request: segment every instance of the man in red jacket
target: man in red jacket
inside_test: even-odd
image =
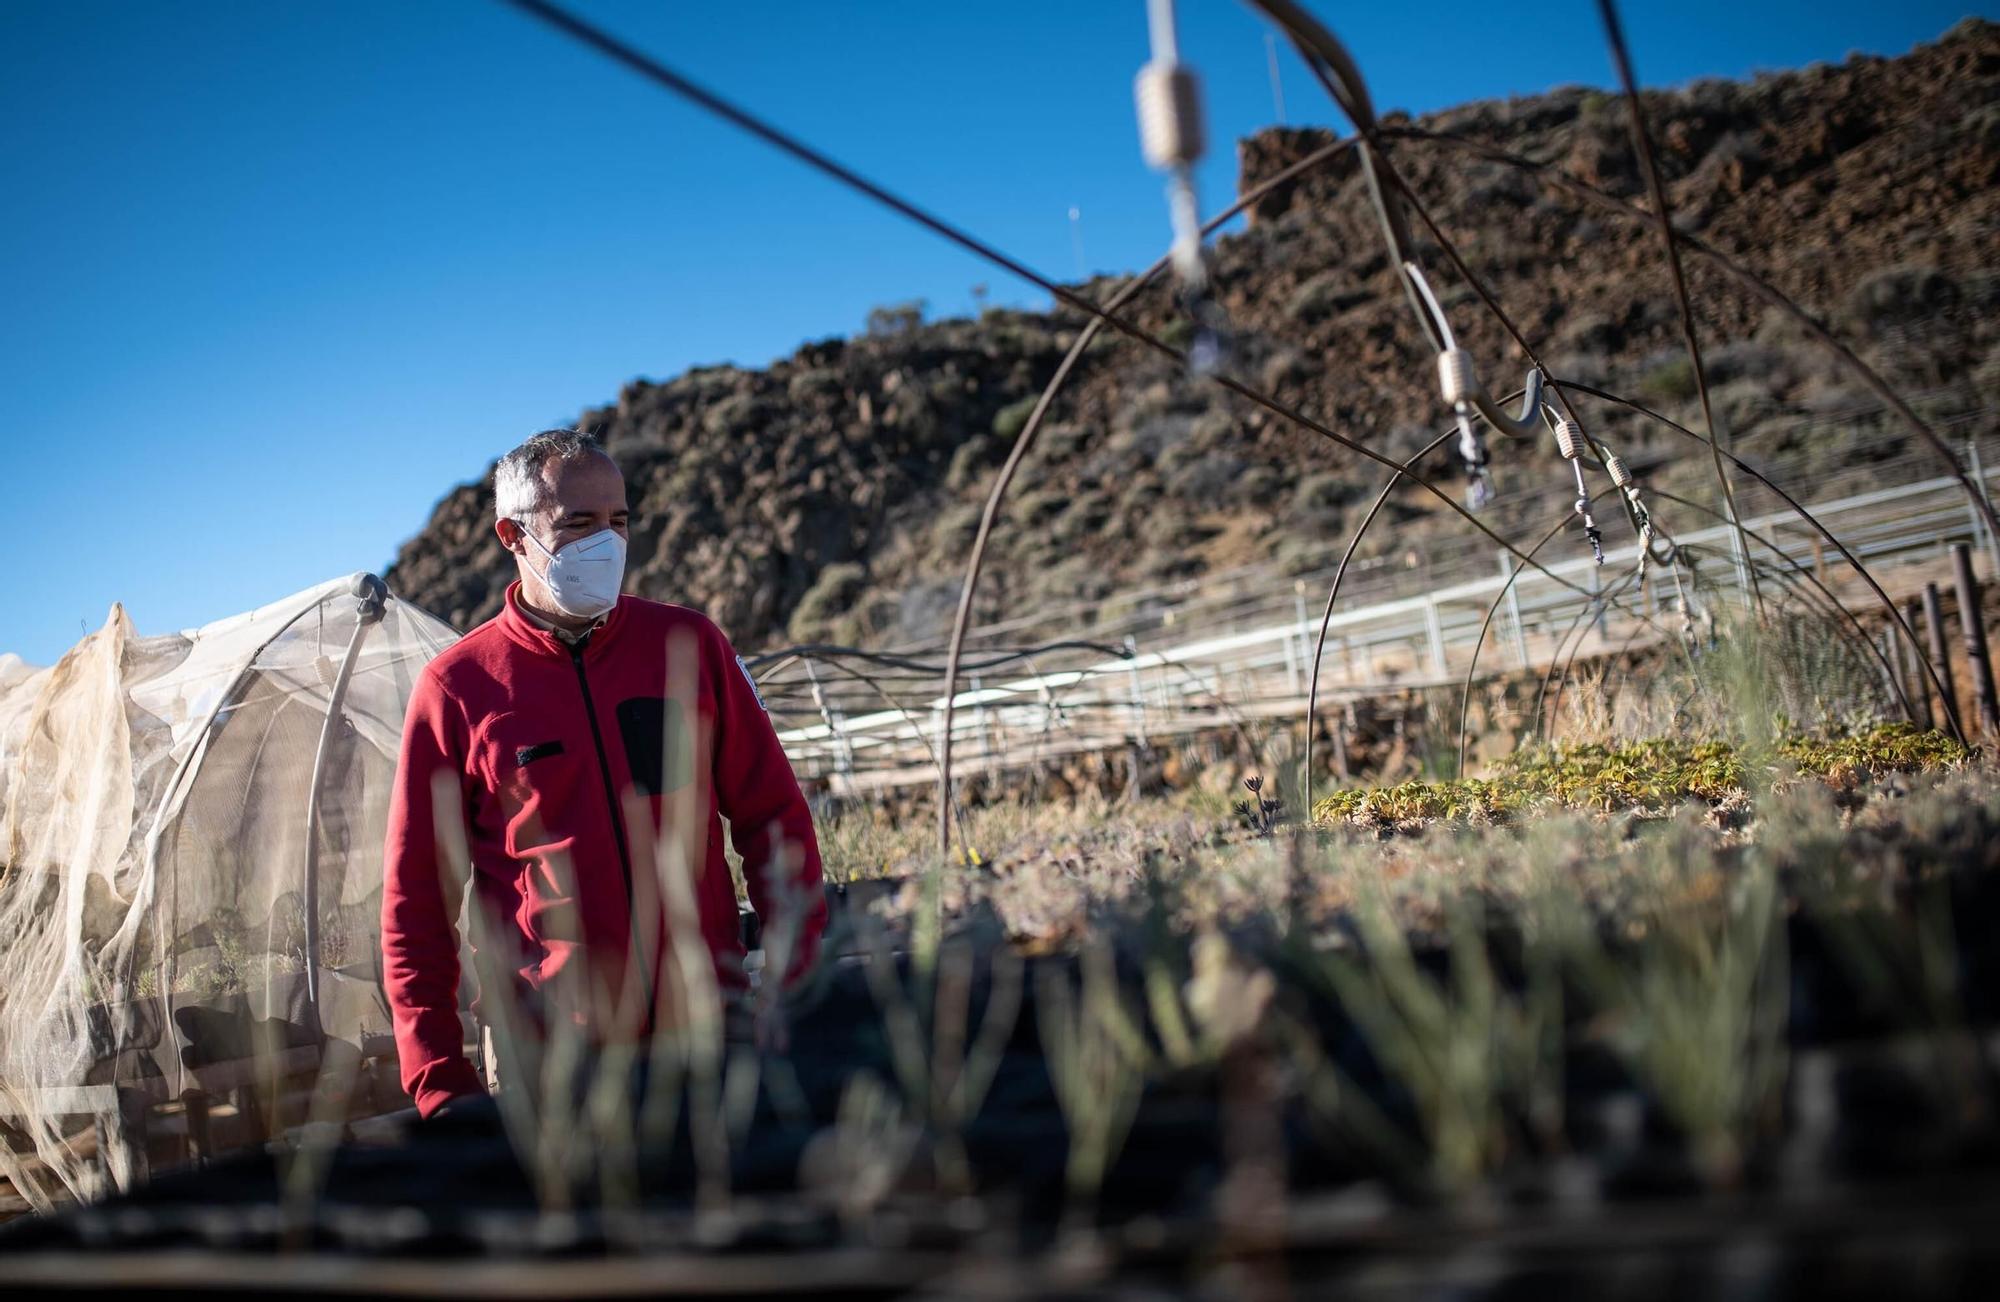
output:
[[[812,961],[826,920],[819,855],[808,808],[749,675],[721,630],[694,610],[620,595],[629,512],[622,475],[594,438],[572,431],[544,431],[501,459],[496,469],[496,533],[519,567],[502,611],[433,660],[420,675],[409,702],[385,846],[381,949],[404,1086],[425,1116],[483,1087],[462,1049],[456,926],[468,871],[491,970],[513,972],[512,990],[482,990],[481,1001],[516,999],[531,1024],[567,1019],[598,1042],[670,1027],[688,983],[676,974],[674,943],[698,933],[723,992],[746,988],[736,893],[723,848],[725,817],[765,934],[789,937],[787,970],[766,978],[792,980]]]

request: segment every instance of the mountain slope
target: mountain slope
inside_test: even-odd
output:
[[[699,368],[661,384],[637,380],[577,423],[600,433],[626,470],[633,503],[631,589],[706,609],[746,648],[814,638],[900,645],[936,638],[947,625],[978,510],[1014,433],[1083,321],[1078,313],[994,311],[976,319],[923,323],[913,312],[878,311],[865,335],[810,344],[766,369]],[[1931,410],[1963,413],[1993,404],[2000,387],[1995,341],[2000,272],[2000,27],[1972,19],[1912,54],[1648,94],[1644,99],[1677,222],[1776,283]],[[1325,551],[1383,476],[1379,468],[1174,369],[1130,341],[1106,336],[1081,361],[1016,483],[981,586],[981,613],[1016,612],[1268,559],[1302,569]],[[1215,287],[1236,332],[1235,373],[1336,428],[1400,458],[1445,425],[1430,358],[1389,268],[1350,155],[1265,198],[1246,229],[1215,244]],[[1556,375],[1629,393],[1696,427],[1700,417],[1655,229],[1599,214],[1520,170],[1416,139],[1396,141],[1392,161]],[[1876,417],[1868,394],[1762,304],[1697,260],[1689,272],[1719,420],[1750,457],[1808,436],[1823,467],[1843,465]],[[1452,133],[1543,161],[1633,203],[1645,195],[1618,98],[1575,88],[1384,123]],[[452,490],[387,576],[396,590],[465,628],[495,612],[513,565],[490,535],[490,466],[484,479]],[[1528,364],[1435,246],[1420,240],[1425,265],[1490,388],[1513,389]],[[1706,458],[1605,406],[1578,400],[1585,421],[1680,492],[1712,493]],[[1245,187],[1334,139],[1320,130],[1270,130],[1239,145]],[[1414,547],[1456,524],[1410,498],[1378,546]],[[1502,487],[1554,471],[1549,449],[1496,446]],[[1143,292],[1130,314],[1173,338],[1188,333],[1166,285]],[[1105,278],[1079,288],[1101,302],[1119,283]]]

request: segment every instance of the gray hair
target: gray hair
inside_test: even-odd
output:
[[[590,455],[609,457],[602,444],[594,435],[574,429],[548,429],[534,434],[499,460],[494,471],[496,514],[498,518],[522,520],[546,504],[549,489],[542,471],[549,461],[566,462]]]

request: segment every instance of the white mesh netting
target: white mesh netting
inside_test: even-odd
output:
[[[131,1180],[146,1162],[145,1113],[205,1083],[254,1078],[246,1064],[299,1050],[315,1062],[330,1043],[379,1047],[389,1028],[379,974],[380,855],[403,713],[416,674],[457,635],[444,623],[392,597],[371,576],[338,579],[190,633],[138,638],[121,607],[49,669],[0,661],[0,1139],[0,1170],[17,1198],[38,1209]]]

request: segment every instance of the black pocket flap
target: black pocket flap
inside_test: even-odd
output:
[[[525,766],[538,759],[563,753],[564,747],[560,740],[552,740],[529,746],[518,747],[515,753],[518,766]]]
[[[616,706],[615,715],[625,748],[632,782],[641,793],[654,797],[676,791],[689,781],[692,771],[690,745],[679,702],[668,698],[643,697],[627,699]]]

